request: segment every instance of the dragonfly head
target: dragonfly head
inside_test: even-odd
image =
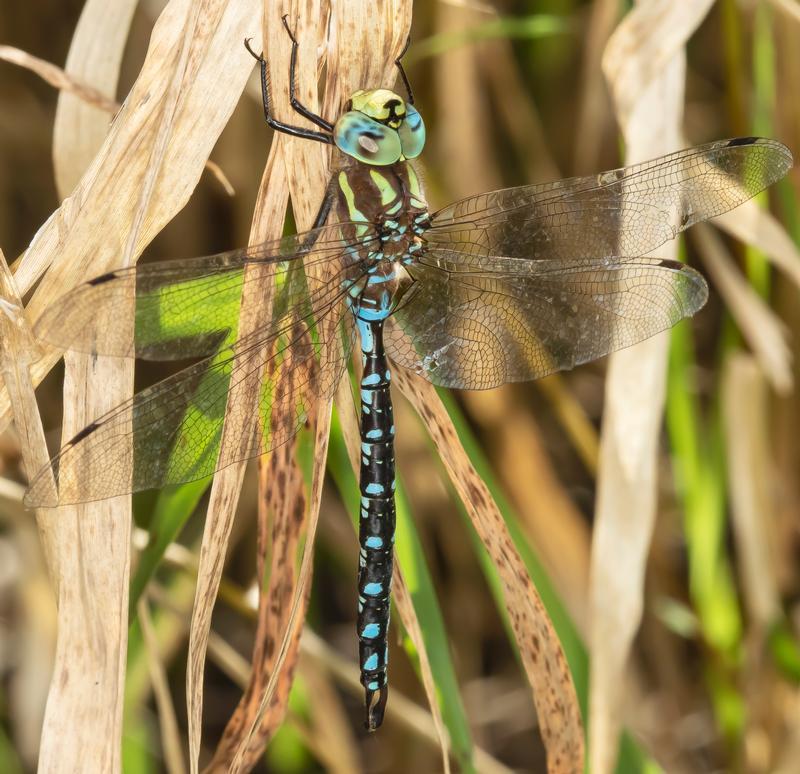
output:
[[[419,156],[424,146],[425,138],[425,128],[421,116],[415,108],[394,92],[386,89],[356,91],[347,103],[346,111],[336,122],[333,135],[335,143],[342,152],[370,165],[383,166]]]

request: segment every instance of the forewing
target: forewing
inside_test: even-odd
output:
[[[41,471],[34,479],[24,501],[30,507],[47,507],[96,500],[126,493],[199,479],[242,459],[258,456],[284,443],[302,427],[316,401],[330,396],[341,378],[353,341],[352,321],[340,291],[322,306],[312,304],[309,298],[285,311],[282,328],[222,349],[216,354],[141,392],[84,429],[64,446],[52,463],[59,492],[54,491],[49,471]],[[244,439],[222,435],[227,406],[228,416],[243,412],[257,415],[257,421],[251,421],[252,433]],[[258,411],[253,401],[252,395],[258,395]]]
[[[431,248],[410,271],[416,281],[392,317],[386,339],[387,352],[394,361],[421,374],[438,386],[467,389],[486,389],[508,382],[530,380],[587,362],[650,337],[700,309],[707,299],[707,285],[701,275],[681,263],[651,258],[634,258],[619,262],[595,259],[535,261],[499,257],[478,258]]]
[[[113,271],[82,284],[68,292],[45,311],[35,326],[36,337],[56,346],[88,353],[159,360],[186,359],[210,355],[236,338],[242,291],[245,282],[273,282],[280,305],[272,318],[272,329],[279,331],[291,323],[290,311],[309,298],[315,306],[323,306],[332,293],[337,293],[341,282],[361,270],[342,236],[343,223],[322,228],[259,245],[211,256],[146,264]],[[321,269],[307,273],[305,285],[292,279],[312,267]],[[367,243],[378,238],[368,232],[363,241]]]
[[[785,175],[792,164],[791,152],[778,141],[758,138],[738,138],[687,149],[644,163],[587,177],[567,179],[542,185],[525,186],[486,193],[465,199],[436,212],[426,238],[429,243],[471,255],[492,255],[533,260],[568,260],[645,255],[693,224],[731,210]]]

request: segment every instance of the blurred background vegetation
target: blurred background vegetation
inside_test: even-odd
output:
[[[735,318],[712,283],[710,302],[697,318],[676,327],[671,346],[666,424],[661,449],[658,520],[648,563],[644,618],[632,655],[622,719],[626,731],[619,771],[800,771],[800,580],[798,550],[800,515],[800,400],[791,383],[774,390],[748,351]],[[430,136],[422,168],[432,210],[469,193],[615,168],[621,160],[619,135],[599,67],[601,48],[630,3],[570,0],[416,3],[407,69]],[[463,443],[493,491],[561,636],[584,709],[587,689],[587,585],[605,365],[603,361],[537,383],[445,398]],[[453,668],[460,689],[444,696],[448,725],[466,770],[472,743],[512,770],[542,771],[545,761],[531,696],[492,589],[493,578],[422,425],[398,394],[397,417],[402,551],[421,547],[430,576],[407,579],[437,599],[444,626],[430,655],[435,668]],[[307,725],[311,705],[323,694],[329,711],[343,713],[339,770],[393,771],[436,771],[442,765],[430,728],[402,706],[374,739],[361,733],[361,692],[338,676],[342,661],[353,661],[356,546],[347,511],[356,486],[335,427],[317,545],[309,626],[320,642],[308,639],[286,722],[266,753],[262,771],[301,772],[334,768]],[[688,46],[685,134],[690,145],[735,135],[764,134],[800,150],[800,21],[797,2],[718,1]],[[33,522],[18,505],[22,472],[13,426],[0,434],[0,771],[33,769],[54,639],[52,602]],[[0,245],[11,263],[59,203],[50,163],[56,92],[31,73],[0,61]],[[212,176],[205,175],[189,204],[148,248],[143,260],[210,254],[245,244],[269,141],[253,81],[212,155],[236,190],[230,197]],[[255,467],[239,507],[224,589],[213,627],[225,640],[213,649],[207,677],[203,741],[212,751],[240,695],[241,668],[249,659],[253,629],[247,594],[254,580]],[[83,4],[81,0],[0,0],[0,41],[62,66]],[[125,751],[126,772],[163,769],[156,713],[140,632],[135,624],[129,650]],[[193,594],[191,565],[178,558],[159,569],[158,636],[182,727],[186,621]],[[735,260],[784,327],[787,371],[796,385],[800,320],[797,284],[758,253],[724,238]],[[125,96],[141,65],[159,2],[148,0],[137,10],[124,61],[119,96]],[[426,706],[410,644],[393,636],[391,680],[394,692]],[[798,243],[795,173],[762,197]],[[36,393],[53,449],[58,443],[61,369],[56,368]],[[180,543],[195,551],[202,522],[203,490],[175,508],[197,511],[180,534]],[[736,494],[749,488],[758,504],[743,527]],[[145,527],[157,505],[153,494],[135,500],[137,517]],[[685,259],[704,270],[697,241],[685,239]],[[136,374],[142,385],[160,376],[149,363]],[[767,549],[754,557],[746,550],[754,533]]]

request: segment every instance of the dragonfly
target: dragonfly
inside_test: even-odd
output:
[[[91,501],[201,479],[233,463],[267,453],[290,440],[306,422],[318,400],[331,398],[357,345],[360,350],[360,506],[357,633],[368,730],[382,724],[388,696],[387,651],[395,523],[395,431],[390,390],[392,367],[405,367],[441,387],[476,391],[533,379],[590,361],[648,338],[695,314],[706,302],[709,288],[700,273],[684,264],[647,255],[690,226],[733,209],[783,176],[792,165],[791,151],[775,140],[745,137],[714,142],[600,174],[477,194],[430,213],[413,160],[423,152],[427,133],[400,58],[395,61],[406,96],[385,88],[356,91],[333,123],[307,108],[295,96],[298,43],[284,18],[292,42],[289,85],[291,106],[314,128],[279,121],[273,113],[267,60],[244,43],[260,65],[265,121],[274,131],[334,147],[337,163],[311,231],[213,256],[153,263],[111,271],[73,288],[43,313],[34,332],[45,342],[83,352],[158,360],[197,359],[195,363],[136,395],[85,427],[32,480],[24,502],[34,508]],[[241,296],[251,282],[267,282],[273,288],[265,321],[254,332],[238,335]],[[252,413],[252,433],[234,439],[223,433],[224,423]],[[124,309],[131,312],[131,325],[119,324]]]

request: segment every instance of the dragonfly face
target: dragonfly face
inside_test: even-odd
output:
[[[689,226],[731,210],[783,176],[793,163],[790,151],[778,141],[755,138],[723,140],[608,173],[473,195],[431,214],[411,163],[424,147],[425,127],[412,101],[385,89],[356,92],[335,125],[302,106],[293,89],[297,44],[293,38],[290,97],[294,110],[318,129],[282,123],[272,114],[266,60],[260,58],[265,117],[275,131],[337,146],[350,160],[330,182],[312,231],[215,256],[148,264],[111,271],[70,291],[44,312],[35,327],[38,337],[54,345],[89,353],[160,360],[198,358],[200,362],[137,394],[79,432],[33,480],[24,502],[32,508],[78,503],[200,479],[231,464],[271,451],[295,436],[320,400],[331,399],[346,370],[357,329],[363,365],[361,384],[360,540],[358,630],[360,667],[370,730],[380,725],[387,698],[387,635],[394,535],[394,429],[390,392],[390,363],[412,370],[438,386],[474,390],[536,378],[601,357],[653,335],[700,310],[708,296],[705,280],[685,264],[647,256]],[[246,336],[236,333],[243,286],[254,276],[275,287],[268,320]],[[227,417],[247,414],[257,430],[243,439],[223,432]],[[118,316],[135,298],[134,341]],[[325,226],[335,203],[336,222]]]
[[[345,112],[336,122],[333,132],[334,142],[341,151],[363,163],[378,166],[390,165],[403,160],[416,158],[421,154],[425,141],[425,127],[419,112],[396,93],[387,89],[356,91],[349,101]]]

